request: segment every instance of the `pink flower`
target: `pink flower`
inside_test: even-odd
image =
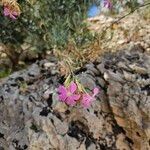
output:
[[[11,10],[8,6],[4,6],[4,11],[3,9],[4,16],[7,16],[14,20],[16,19],[18,18],[16,17],[20,15],[15,11]]]
[[[104,0],[103,3],[104,3],[104,7],[109,8],[109,9],[112,8],[112,4],[110,0]]]
[[[78,99],[79,101],[80,95],[78,94],[76,94],[77,86],[74,82],[71,82],[70,86],[67,88],[66,87],[61,85],[62,86],[59,86],[58,90],[59,96],[59,100],[66,103],[67,104],[71,106],[74,106],[76,103]]]
[[[90,107],[91,103],[95,100],[95,96],[99,93],[99,89],[98,88],[94,88],[93,90],[93,94],[91,97],[91,95],[87,93],[82,95],[83,99],[82,98],[81,105],[85,108],[86,108]]]

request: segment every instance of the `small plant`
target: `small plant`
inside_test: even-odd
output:
[[[87,36],[85,40],[82,36],[84,32],[82,34],[82,30],[86,25],[82,22],[86,17],[86,8],[89,2],[84,1],[68,0],[54,1],[46,0],[32,1],[24,0],[26,1],[14,0],[0,0],[0,24],[1,28],[0,37],[0,45],[6,46],[2,53],[6,53],[7,57],[13,64],[9,66],[17,67],[21,57],[31,52],[27,51],[35,51],[40,59],[41,55],[45,54],[47,50],[50,51],[54,50],[55,47],[59,50],[64,50],[69,40],[73,38],[75,40],[79,43],[84,43],[88,36]],[[27,50],[26,47],[30,47]]]
[[[11,74],[11,70],[9,69],[3,69],[5,70],[0,70],[0,78],[2,78],[6,77]]]
[[[96,96],[99,92],[99,90],[96,86],[93,90],[93,91],[88,93],[79,81],[76,78],[73,82],[73,80],[69,78],[71,77],[69,76],[64,83],[64,85],[60,85],[58,88],[59,99],[60,101],[65,103],[70,106],[74,106],[78,104],[85,108],[89,108],[94,100],[96,100]]]
[[[84,62],[94,60],[93,55],[95,59],[95,51],[100,51],[100,44],[96,44],[97,50],[96,50],[95,45],[92,48],[92,43],[96,43],[97,43],[95,39],[99,39],[102,43],[105,38],[98,37],[98,34],[94,34],[90,32],[87,26],[86,21],[88,13],[87,12],[88,6],[92,4],[94,1],[66,0],[37,0],[39,1],[31,0],[23,0],[25,1],[17,0],[0,0],[0,24],[1,28],[0,37],[0,46],[3,45],[2,53],[6,54],[8,59],[11,61],[11,65],[9,65],[12,70],[19,69],[18,65],[21,58],[23,62],[27,57],[27,60],[31,60],[33,57],[29,55],[34,53],[30,52],[33,51],[37,54],[35,58],[42,58],[46,55],[46,51],[50,51],[54,52],[56,49],[59,54],[63,53],[71,58],[74,64],[74,68],[81,67]],[[99,3],[97,7],[92,8],[92,15],[101,13],[101,8],[98,6],[104,7],[114,13],[120,12],[119,9],[124,7],[129,8],[130,12],[129,14],[135,11],[138,7],[148,5],[148,0],[141,0],[139,5],[139,0],[98,0],[97,3]],[[105,27],[102,31],[102,35],[105,35]],[[148,13],[145,16],[146,19],[148,17]],[[123,16],[121,19],[125,17]]]

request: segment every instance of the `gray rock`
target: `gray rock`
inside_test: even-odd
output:
[[[36,63],[24,70],[17,72],[2,80],[0,84],[0,148],[3,149],[13,150],[18,149],[41,150],[57,149],[62,150],[97,150],[104,149],[109,150],[124,149],[129,150],[134,149],[145,150],[150,149],[149,145],[150,133],[150,85],[149,58],[144,51],[127,50],[112,54],[106,54],[99,62],[96,66],[92,64],[86,65],[87,71],[80,73],[77,75],[83,85],[91,90],[96,86],[100,88],[100,93],[89,109],[84,109],[78,106],[74,107],[69,107],[58,100],[57,89],[59,82],[59,78],[57,66],[57,62],[52,64],[47,64],[45,68],[43,65],[49,61],[45,60]],[[55,73],[51,73],[53,69]]]

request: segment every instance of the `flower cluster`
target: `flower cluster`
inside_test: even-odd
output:
[[[3,12],[4,16],[8,17],[14,20],[18,19],[17,18],[20,14],[20,10],[19,5],[16,0],[2,0],[3,8]]]
[[[110,0],[104,0],[103,3],[104,7],[110,9],[112,8],[112,4]]]
[[[99,93],[99,89],[98,88],[94,88],[93,91],[93,93],[92,94],[80,92],[78,87],[76,83],[75,82],[71,82],[69,86],[68,87],[61,85],[58,87],[59,100],[62,102],[66,102],[65,103],[70,106],[74,106],[78,103],[79,103],[85,108],[86,108],[90,107],[91,103],[95,100],[95,96]]]
[[[16,11],[12,10],[9,6],[4,6],[4,12],[3,10],[4,16],[6,16],[14,20],[17,19],[18,14],[19,15]]]

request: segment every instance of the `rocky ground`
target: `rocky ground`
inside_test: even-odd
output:
[[[56,60],[52,61],[46,60],[38,61],[26,69],[15,73],[0,81],[0,150],[23,150],[27,149],[32,150],[150,150],[150,66],[150,57],[147,51],[146,51],[141,47],[134,46],[131,50],[126,49],[115,53],[107,53],[103,56],[98,58],[95,62],[86,65],[76,73],[82,83],[91,89],[97,85],[101,90],[101,91],[96,100],[88,110],[77,107],[69,107],[58,101],[57,88],[59,84],[63,83],[63,77],[60,77]]]
[[[106,51],[110,50],[110,51],[114,52],[118,50],[123,48],[123,47],[127,48],[132,45],[139,44],[143,47],[150,53],[150,24],[149,26],[150,18],[150,6],[148,5],[147,7],[143,7],[140,9],[123,18],[121,18],[127,14],[127,12],[123,13],[120,13],[120,15],[111,17],[110,15],[108,16],[102,14],[96,17],[90,18],[86,21],[89,25],[89,29],[95,33],[95,32],[100,34],[101,36],[101,40],[100,38],[101,44],[101,49],[105,50]],[[107,29],[107,30],[104,29],[108,28]]]

